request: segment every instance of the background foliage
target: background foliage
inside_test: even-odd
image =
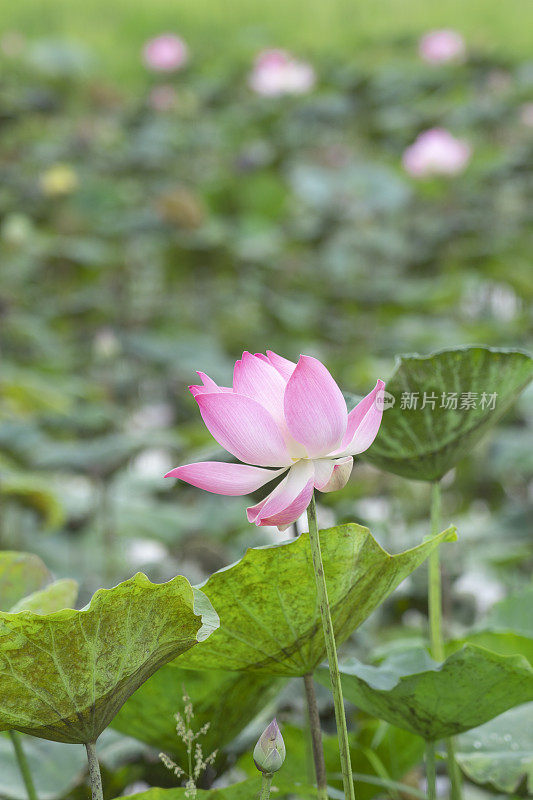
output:
[[[83,605],[101,584],[109,588],[141,568],[155,582],[183,573],[194,583],[242,556],[246,547],[279,540],[279,533],[247,525],[244,498],[219,498],[160,477],[179,462],[219,456],[186,389],[199,368],[225,384],[241,351],[273,349],[295,359],[301,351],[321,357],[346,391],[362,394],[393,373],[395,355],[469,343],[527,347],[533,286],[530,258],[533,136],[523,116],[533,85],[533,66],[527,46],[533,13],[528,2],[468,4],[376,3],[270,3],[259,11],[242,0],[228,8],[205,1],[176,7],[165,0],[146,3],[55,2],[10,4],[0,43],[0,542],[3,549],[28,550],[42,557],[56,578],[76,578]],[[491,433],[445,477],[444,524],[457,524],[460,542],[443,550],[449,637],[459,638],[482,621],[492,603],[525,587],[530,582],[533,552],[526,525],[531,509],[532,453],[524,433],[533,413],[533,394],[529,390]],[[418,544],[427,532],[428,488],[359,462],[343,493],[321,497],[321,526],[353,521],[366,525],[391,553]],[[425,638],[425,573],[419,569],[343,648],[368,664],[405,639],[417,645]],[[419,781],[420,742],[416,736],[352,710],[357,770],[381,780]],[[247,87],[248,71],[258,48],[283,45],[312,62],[318,77],[316,89],[301,97],[260,98]],[[466,172],[456,177],[415,181],[402,170],[401,155],[422,130],[439,125],[468,140],[474,153]],[[102,745],[105,788],[110,798],[130,787],[174,786],[151,749],[113,733]],[[229,780],[243,775],[250,745],[273,710],[290,731],[305,722],[300,691],[290,682],[259,720],[226,745],[216,764]],[[150,75],[141,63],[140,48],[147,37],[170,29],[187,38],[191,62],[175,77]],[[417,57],[417,34],[439,25],[455,25],[466,37],[469,56],[464,64],[430,67]],[[57,757],[57,790],[46,776],[47,797],[85,798],[80,764],[72,760],[69,780],[61,744],[40,742],[34,756],[38,763]],[[490,768],[475,768],[470,734],[463,734],[463,763],[473,785],[488,780]],[[171,85],[176,98],[166,111],[153,109],[153,89]],[[286,770],[295,777],[307,757],[294,745]],[[15,775],[0,786],[5,797],[24,797]],[[329,695],[318,691],[327,729],[334,731]],[[400,765],[390,756],[397,742],[407,756]],[[518,779],[494,784],[502,791],[515,791]],[[369,797],[388,790],[371,785]]]

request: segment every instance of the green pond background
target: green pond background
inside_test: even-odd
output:
[[[193,2],[103,0],[0,2],[0,547],[39,554],[56,576],[78,579],[84,604],[99,586],[111,586],[140,570],[158,582],[183,573],[194,583],[242,556],[246,547],[279,541],[278,531],[248,525],[244,511],[250,499],[217,497],[161,477],[173,465],[220,456],[187,389],[199,369],[226,384],[241,352],[274,350],[292,359],[305,352],[321,358],[345,391],[363,395],[393,372],[395,355],[469,344],[525,348],[531,345],[533,133],[526,106],[533,101],[532,6],[527,2],[347,2]],[[457,524],[459,543],[443,549],[446,615],[452,635],[478,623],[494,602],[529,585],[533,560],[530,532],[533,468],[530,429],[533,393],[529,388],[491,434],[444,479],[443,526]],[[418,544],[428,532],[429,486],[400,479],[359,461],[345,490],[321,498],[319,513],[324,527],[352,520],[367,526],[391,553]],[[401,637],[422,638],[426,622],[426,576],[423,567],[405,583],[348,643],[346,651],[361,658]],[[422,130],[444,126],[473,147],[470,165],[458,176],[414,180],[402,168],[402,154]],[[316,88],[300,96],[261,98],[250,90],[247,78],[258,50],[281,46],[314,65]],[[172,779],[147,747],[115,738],[104,775],[111,798],[138,782],[171,787]],[[172,31],[186,40],[191,57],[185,67],[171,76],[148,71],[142,63],[141,48],[148,37]],[[428,65],[418,57],[418,35],[436,27],[454,27],[465,37],[468,58],[461,64]],[[297,749],[303,702],[288,690],[275,707]],[[170,110],[154,111],[150,98],[158,85],[172,86],[176,99]],[[70,785],[48,796],[82,799],[87,789]],[[319,698],[331,733],[333,716],[326,690]],[[227,764],[248,750],[250,738],[239,739]],[[20,796],[0,778],[0,797]],[[61,764],[66,745],[53,745]],[[374,722],[360,713],[361,731]],[[370,760],[360,770],[379,772]],[[476,786],[472,799],[489,795]]]

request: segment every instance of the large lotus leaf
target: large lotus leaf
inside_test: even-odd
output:
[[[428,740],[436,740],[460,733],[485,722],[512,707],[533,699],[533,668],[523,656],[502,656],[480,647],[465,645],[462,649],[451,655],[441,664],[434,662],[423,648],[415,648],[393,654],[378,667],[368,666],[352,658],[340,666],[344,697],[367,712],[419,735]],[[322,669],[317,672],[317,678],[325,685],[329,685],[329,673]]]
[[[471,631],[464,637],[447,643],[446,654],[454,652],[466,643],[478,645],[503,655],[523,655],[533,667],[533,616],[531,612],[533,605],[533,587],[528,587],[515,595],[511,595],[497,603],[491,608],[481,628]]]
[[[80,611],[68,609],[45,615],[24,611],[14,614],[0,612],[0,729],[14,729],[41,737],[65,742],[82,743],[94,741],[115,715],[128,697],[161,666],[206,638],[217,624],[217,617],[204,594],[192,588],[184,577],[179,576],[164,584],[152,584],[144,574],[139,574],[111,589],[101,589],[93,596],[90,605]]]
[[[510,631],[496,631],[488,630],[486,631],[474,631],[462,638],[447,643],[445,647],[446,656],[458,650],[466,644],[470,644],[485,648],[501,655],[520,655],[525,657],[533,667],[533,638]]]
[[[484,725],[461,735],[457,740],[457,759],[461,767],[471,780],[481,784],[490,783],[497,789],[512,793],[526,780],[529,793],[533,793],[533,702],[508,711]]]
[[[272,698],[282,685],[282,680],[257,673],[242,673],[218,671],[184,670],[176,666],[180,659],[162,667],[129,698],[113,721],[112,726],[121,732],[180,757],[184,756],[183,745],[176,735],[175,713],[183,709],[183,694],[185,690],[191,699],[194,710],[194,725],[197,730],[209,721],[210,725],[206,735],[201,739],[204,752],[208,753],[229,743]]]
[[[445,350],[425,356],[412,355],[399,357],[395,372],[387,383],[387,391],[395,398],[394,406],[385,411],[379,433],[373,445],[361,456],[381,468],[407,478],[428,481],[438,480],[472,449],[485,433],[509,408],[533,377],[533,358],[519,351],[474,346]],[[402,400],[412,394],[417,395],[417,408],[403,408]],[[455,394],[457,398],[457,409],[445,406],[451,402],[450,397]]]
[[[255,670],[277,675],[300,676],[313,671],[326,657],[323,633],[316,597],[315,581],[308,533],[297,538],[277,545],[249,549],[240,561],[212,575],[201,587],[220,615],[220,627],[197,654],[190,652],[180,659],[180,666],[202,669]],[[368,529],[355,524],[347,524],[321,531],[320,538],[336,640],[340,645],[370,614],[441,542],[455,538],[455,529],[451,528],[419,546],[398,555],[391,555],[384,551],[373,538]]]
[[[51,581],[51,573],[39,557],[31,553],[11,551],[1,551],[0,556],[0,609],[9,610],[26,596],[42,589]]]
[[[259,797],[261,786],[261,778],[254,778],[224,788],[208,790],[198,790],[196,794],[197,800],[253,800]],[[298,783],[291,783],[275,775],[272,782],[272,796],[279,799],[287,797],[316,797],[316,788],[312,786]],[[119,800],[187,800],[187,790],[183,788],[169,789],[153,788],[141,793],[127,796]]]
[[[43,589],[23,598],[10,609],[11,614],[21,611],[30,611],[40,614],[48,614],[61,609],[67,608],[71,608],[75,605],[78,594],[78,583],[72,579],[61,579],[51,583]]]

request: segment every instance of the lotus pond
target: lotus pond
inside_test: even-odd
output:
[[[481,41],[466,24],[382,28],[352,53],[339,33],[339,47],[310,46],[308,23],[292,38],[275,27],[243,26],[238,53],[213,57],[190,13],[140,37],[141,46],[117,48],[116,67],[96,32],[49,36],[25,20],[23,4],[0,34],[0,794],[2,800],[154,800],[383,799],[513,800],[533,794],[533,630],[532,461],[531,255],[533,63],[497,39]]]

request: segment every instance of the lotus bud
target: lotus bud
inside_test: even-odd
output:
[[[258,770],[267,775],[274,773],[280,769],[285,759],[286,751],[282,735],[275,718],[265,730],[259,739],[255,747],[253,755],[254,763]]]

